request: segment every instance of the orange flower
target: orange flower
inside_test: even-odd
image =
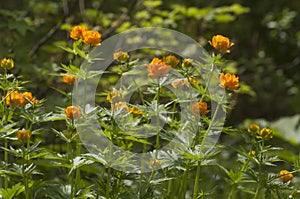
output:
[[[237,90],[239,86],[239,78],[237,77],[233,74],[225,73],[227,74],[221,73],[220,76],[220,86],[223,88],[225,88],[229,90]]]
[[[133,107],[129,109],[129,112],[136,116],[143,115],[143,112],[139,109],[137,107]]]
[[[108,94],[106,99],[111,103],[116,103],[121,101],[122,99],[122,95],[119,91],[115,90],[112,91]]]
[[[0,60],[0,67],[5,68],[3,69],[9,70],[13,68],[14,68],[14,63],[13,59],[8,58],[4,58]]]
[[[259,133],[259,134],[262,138],[263,139],[269,139],[273,138],[273,133],[271,129],[267,128],[264,128],[260,130]]]
[[[129,111],[129,109],[126,103],[127,102],[119,102],[111,105],[112,110],[116,111],[120,111],[119,110],[123,112],[128,113]]]
[[[253,135],[257,135],[255,134],[259,133],[259,131],[260,127],[256,124],[249,124],[248,128],[248,132]]]
[[[5,102],[7,106],[13,105],[16,106],[20,106],[25,105],[30,102],[34,104],[38,104],[38,101],[33,97],[31,92],[18,93],[20,92],[16,91],[13,92],[9,91],[8,91],[5,97],[6,97]]]
[[[171,67],[171,66],[168,65],[160,59],[158,58],[153,58],[153,59],[150,64],[147,64],[145,65],[147,69],[148,73],[148,75],[152,78],[159,78],[164,76],[170,71]]]
[[[75,40],[81,39],[83,38],[83,34],[86,30],[87,32],[87,28],[83,26],[76,26],[72,27],[70,34],[70,37]]]
[[[279,177],[282,182],[286,182],[292,180],[294,176],[293,175],[293,174],[286,170],[281,170],[279,173]]]
[[[188,80],[186,79],[178,79],[171,83],[172,87],[175,88],[186,86],[190,85],[189,84]]]
[[[79,107],[73,106],[69,106],[65,109],[65,113],[67,117],[67,118],[72,119],[77,119],[81,117],[81,109]]]
[[[179,62],[179,58],[178,60],[175,56],[171,55],[170,55],[165,57],[164,56],[163,60],[167,65],[171,65],[170,66],[175,68],[178,64]]]
[[[210,112],[207,108],[207,103],[205,102],[194,102],[192,105],[191,111],[192,115],[197,116],[195,117],[202,116],[203,116]]]
[[[213,36],[212,41],[209,41],[210,45],[214,47],[217,50],[223,53],[230,53],[230,52],[229,48],[233,46],[235,44],[232,42],[230,42],[229,38],[225,37],[221,35],[215,35],[217,36]]]
[[[67,75],[71,73],[67,72],[62,78],[62,81],[67,84],[71,84],[70,85],[74,83],[76,79],[76,78],[70,75]]]
[[[100,44],[101,40],[101,36],[102,36],[99,32],[91,30],[86,30],[88,31],[84,31],[82,35],[83,37],[83,41],[85,44],[89,44],[94,46],[98,46]]]
[[[194,77],[189,77],[189,79],[190,83],[194,84],[198,84],[201,82],[199,80]]]
[[[113,59],[117,61],[126,61],[129,57],[129,56],[127,52],[120,51],[118,51],[113,54]]]
[[[16,136],[18,139],[18,140],[22,141],[26,141],[27,140],[31,137],[31,133],[25,130],[20,130],[16,132]]]

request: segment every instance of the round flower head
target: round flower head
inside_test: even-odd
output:
[[[81,39],[83,38],[83,34],[86,30],[87,32],[87,28],[83,26],[76,26],[72,27],[70,34],[70,37],[75,40]]]
[[[155,158],[154,158],[150,160],[150,166],[154,169],[160,168],[162,164],[162,160],[159,160]]]
[[[145,65],[147,69],[148,73],[148,75],[152,78],[158,78],[163,77],[171,70],[171,66],[170,66],[161,60],[162,59],[157,58],[153,58],[150,64],[147,64]]]
[[[225,73],[227,74],[221,73],[220,76],[220,86],[223,88],[230,90],[237,90],[239,86],[239,78],[234,75],[235,74]]]
[[[118,51],[113,54],[113,58],[114,60],[123,62],[127,60],[129,57],[128,53],[126,52],[120,51]]]
[[[169,56],[164,57],[163,61],[168,65],[169,65],[174,68],[178,65],[179,61],[179,59],[178,59],[174,56],[173,55],[169,55]]]
[[[293,174],[286,170],[281,170],[279,173],[279,177],[282,182],[287,182],[293,179],[294,175],[293,177]]]
[[[14,61],[12,59],[8,58],[4,58],[0,60],[0,66],[4,69],[9,70],[13,68],[14,68]]]
[[[262,138],[263,139],[269,139],[273,138],[273,133],[271,129],[267,128],[264,128],[260,130],[259,133],[259,134]]]
[[[111,105],[111,109],[115,111],[122,111],[124,113],[128,113],[129,111],[129,109],[126,103],[127,102],[117,102],[119,103],[115,103]]]
[[[210,112],[207,107],[207,103],[205,102],[195,102],[192,104],[191,111],[192,115],[194,115],[196,117],[203,116]]]
[[[183,68],[187,67],[191,67],[192,65],[193,59],[187,58],[182,61],[182,66]]]
[[[86,45],[87,44],[95,46],[98,46],[100,44],[101,40],[101,36],[102,36],[99,32],[91,30],[86,30],[88,31],[84,31],[82,35],[83,37],[83,41]]]
[[[122,95],[119,91],[115,90],[114,90],[109,93],[108,94],[106,99],[111,103],[113,103],[113,104],[121,101],[122,99]]]
[[[16,136],[18,139],[18,140],[22,141],[26,141],[27,140],[31,137],[31,133],[25,130],[20,130],[16,132]]]
[[[210,45],[214,47],[214,48],[222,53],[228,53],[230,52],[229,48],[233,46],[235,44],[232,42],[230,42],[229,38],[225,37],[221,35],[215,35],[214,37],[213,35],[212,41],[209,41]]]
[[[129,112],[133,114],[134,116],[138,116],[143,115],[143,112],[139,109],[136,107],[131,107],[130,109],[129,107]]]
[[[81,117],[81,111],[79,107],[73,106],[69,106],[65,109],[65,113],[67,117],[67,118],[72,119],[77,119]]]
[[[259,131],[260,127],[256,124],[249,124],[248,128],[248,132],[253,135],[255,135],[259,133]]]
[[[76,78],[68,74],[71,74],[68,72],[62,77],[62,81],[67,84],[71,84],[70,85],[74,83],[76,79]]]

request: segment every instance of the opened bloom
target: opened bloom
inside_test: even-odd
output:
[[[62,78],[62,81],[67,84],[73,84],[75,82],[76,78],[74,76],[68,75],[71,73],[67,72]]]
[[[293,179],[294,175],[293,177],[293,174],[286,170],[281,170],[279,173],[279,177],[282,182],[287,182]]]
[[[26,141],[27,140],[31,137],[31,133],[25,130],[20,130],[16,132],[16,136],[18,139],[18,140],[22,141]]]
[[[87,32],[87,28],[83,26],[76,26],[72,27],[70,34],[70,37],[75,40],[81,39],[83,38],[83,34],[86,30]]]
[[[192,115],[197,116],[195,117],[202,116],[203,116],[210,112],[208,109],[207,103],[205,102],[195,102],[192,104],[191,111]]]
[[[220,86],[223,88],[230,90],[237,90],[239,86],[239,78],[234,75],[235,74],[225,73],[227,74],[221,73],[220,76]]]
[[[174,56],[172,55],[171,55],[164,57],[163,60],[167,65],[169,65],[174,68],[178,65],[179,61],[179,59],[178,59]]]
[[[81,117],[81,109],[79,107],[75,106],[69,106],[65,109],[65,113],[67,117],[67,118],[72,119],[77,119]]]
[[[129,109],[126,103],[127,102],[117,102],[119,103],[115,103],[111,105],[111,109],[115,111],[119,111],[127,113],[129,112]]]
[[[102,36],[99,32],[91,30],[86,30],[88,31],[84,31],[82,37],[83,35],[83,41],[86,45],[87,44],[95,46],[99,45],[101,41],[101,36]]]
[[[108,94],[106,99],[111,103],[116,103],[121,101],[122,99],[122,95],[119,91],[115,90],[114,90],[109,93]]]
[[[15,106],[19,106],[26,105],[28,103],[38,104],[38,100],[37,100],[33,97],[31,92],[18,93],[20,92],[16,91],[13,91],[15,92],[8,91],[5,97],[5,102],[7,106],[13,105]]]
[[[263,139],[269,139],[273,138],[273,133],[271,129],[269,128],[264,128],[260,130],[259,133],[259,134],[262,138]]]
[[[131,107],[129,110],[129,112],[133,114],[134,116],[138,116],[143,115],[143,112],[139,109],[136,107]]]
[[[128,53],[126,52],[120,51],[118,51],[113,54],[113,58],[114,60],[123,62],[127,60],[129,57]]]
[[[230,52],[229,48],[233,46],[235,44],[232,42],[230,42],[229,38],[225,37],[221,35],[215,35],[214,37],[213,35],[212,41],[209,41],[210,45],[214,47],[217,50],[223,53],[230,53]]]
[[[147,64],[145,65],[147,69],[148,73],[148,75],[152,78],[158,78],[163,77],[170,71],[171,67],[171,66],[165,63],[165,62],[158,58],[153,58],[150,64]]]
[[[12,69],[13,67],[14,69],[14,63],[13,59],[8,58],[4,58],[0,60],[0,64],[1,68],[8,70]]]

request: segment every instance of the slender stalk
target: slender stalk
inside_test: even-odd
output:
[[[80,182],[80,168],[76,168],[75,181],[75,195],[77,191],[78,190],[78,186]],[[76,138],[76,157],[78,157],[81,153],[81,143],[80,145],[79,135],[77,135]]]
[[[258,199],[259,197],[259,195],[261,188],[258,184],[255,194],[254,199]]]
[[[196,175],[194,184],[193,199],[196,199],[197,198],[198,190],[198,185],[200,174],[200,169],[201,165],[200,161],[198,161]]]
[[[111,173],[111,169],[109,166],[107,169],[107,176],[106,191],[106,198],[109,199],[110,197],[110,183]]]
[[[8,153],[5,149],[4,152],[4,156],[5,168],[7,168],[8,164]],[[7,190],[8,186],[8,177],[6,174],[4,177],[4,189]],[[8,147],[8,141],[5,137],[4,142],[4,146],[6,150]]]
[[[29,198],[29,193],[28,178],[26,172],[25,174],[26,161],[27,163],[26,158],[26,153],[27,153],[23,142],[22,145],[22,171],[23,181],[25,189],[25,199],[29,199],[30,197]]]

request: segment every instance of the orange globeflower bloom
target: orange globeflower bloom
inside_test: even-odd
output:
[[[217,36],[213,36],[212,41],[209,41],[210,45],[214,47],[217,50],[223,53],[228,53],[230,52],[229,48],[233,46],[235,44],[232,42],[230,42],[229,38],[225,37],[221,35],[215,35]]]
[[[129,112],[136,116],[143,115],[143,112],[141,110],[136,107],[131,107],[129,110]]]
[[[186,86],[190,85],[189,84],[188,80],[186,79],[178,79],[171,83],[172,87],[175,88]]]
[[[23,97],[18,91],[13,91],[15,92],[8,91],[5,97],[6,97],[5,100],[6,105],[8,106],[12,105],[17,106],[25,105],[26,104],[26,100]]]
[[[71,73],[67,72],[62,78],[62,81],[67,84],[71,84],[70,85],[74,83],[76,79],[76,78],[70,75],[67,75]]]
[[[170,55],[165,57],[164,56],[163,60],[167,65],[171,65],[170,66],[175,68],[178,64],[179,62],[179,58],[178,60],[175,56],[171,55]]]
[[[86,30],[87,32],[87,28],[83,26],[76,26],[72,27],[70,34],[70,37],[75,40],[81,39],[83,38],[83,34]]]
[[[31,137],[31,133],[25,130],[20,130],[16,132],[16,136],[18,139],[18,140],[22,141],[26,141],[27,140]]]
[[[262,138],[263,139],[269,139],[273,138],[273,133],[271,129],[267,128],[264,128],[260,130],[259,133],[259,134]]]
[[[154,169],[160,168],[162,164],[162,160],[161,160],[154,158],[152,159],[150,159],[150,166]]]
[[[171,67],[172,66],[168,65],[160,59],[158,58],[153,58],[150,64],[145,64],[146,68],[147,68],[148,74],[151,78],[159,78],[164,76],[170,71]]]
[[[293,179],[294,175],[293,177],[293,174],[286,170],[281,170],[279,173],[279,177],[282,182],[287,182]]]
[[[207,103],[205,102],[195,102],[192,104],[191,111],[192,115],[197,116],[195,117],[202,116],[203,116],[210,112],[207,108],[208,108],[207,105]]]
[[[126,103],[127,102],[117,102],[119,103],[115,103],[111,105],[111,109],[115,111],[117,111],[121,110],[123,112],[128,113],[129,111],[129,109]]]
[[[34,104],[38,104],[38,100],[35,100],[37,99],[33,97],[31,92],[25,92],[21,94],[25,99],[26,101],[26,105],[29,101],[30,102]]]
[[[81,117],[81,109],[79,107],[73,106],[69,106],[65,109],[65,113],[67,117],[67,118],[72,119],[77,119]]]
[[[101,40],[101,36],[102,36],[99,32],[91,30],[86,30],[88,31],[84,31],[82,37],[83,35],[83,41],[85,44],[89,44],[94,46],[98,46],[100,44]]]
[[[223,88],[225,88],[229,90],[237,90],[239,86],[239,78],[234,75],[235,74],[225,73],[227,74],[221,73],[220,76],[220,86]]]
[[[257,135],[255,134],[259,133],[259,131],[260,127],[256,124],[252,123],[254,124],[249,124],[248,128],[248,132],[253,135]]]

